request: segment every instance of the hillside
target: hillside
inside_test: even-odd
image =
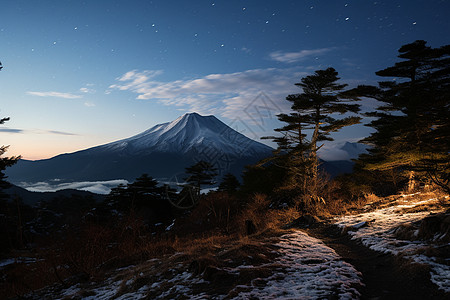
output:
[[[205,298],[224,299],[297,299],[307,297],[314,299],[365,299],[369,298],[388,299],[443,299],[450,296],[450,268],[448,264],[448,252],[450,233],[449,196],[429,192],[369,199],[362,205],[350,209],[347,214],[322,219],[302,217],[292,222],[294,216],[287,210],[281,224],[291,224],[281,229],[273,223],[273,215],[265,215],[266,229],[255,234],[234,238],[228,235],[218,234],[208,237],[185,236],[169,246],[166,240],[147,248],[145,258],[136,255],[127,260],[113,260],[104,265],[89,279],[77,276],[67,278],[64,282],[29,294],[28,299],[56,298],[75,299],[128,299],[132,298],[171,299],[201,299]],[[4,261],[0,263],[3,269],[24,264],[33,265],[32,258],[23,257],[14,261]],[[176,222],[165,229],[168,234],[182,230],[183,224]]]
[[[24,204],[31,206],[35,206],[39,203],[43,201],[50,201],[53,199],[67,198],[71,197],[90,198],[97,202],[102,202],[106,196],[81,190],[75,189],[63,189],[58,191],[52,192],[32,192],[20,187],[14,185],[4,191],[12,199],[19,197]]]

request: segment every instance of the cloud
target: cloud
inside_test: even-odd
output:
[[[30,95],[42,97],[54,97],[61,98],[70,99],[83,98],[81,97],[83,96],[74,94],[68,93],[56,92],[52,91],[46,92],[42,92],[28,91],[27,94]]]
[[[77,134],[66,132],[51,130],[46,130],[48,131],[44,131],[44,133],[48,133],[58,135],[74,136],[78,135]]]
[[[313,56],[322,55],[333,50],[335,48],[321,48],[319,49],[303,50],[296,52],[292,52],[276,51],[269,54],[269,55],[271,59],[279,62],[288,63],[293,63],[301,61],[309,57]]]
[[[52,134],[59,135],[74,136],[78,135],[78,134],[67,132],[52,130],[30,129],[32,130],[21,129],[13,128],[0,128],[0,132],[13,133],[22,134],[20,133],[25,133],[44,134]]]
[[[159,70],[147,70],[139,72],[138,70],[132,70],[115,79],[121,82],[129,82],[125,85],[120,85],[122,84],[114,85],[109,86],[111,89],[115,89],[126,90],[131,88],[136,89],[142,88],[145,84],[149,82],[149,80],[163,73]]]
[[[174,106],[190,111],[195,111],[202,114],[219,114],[224,117],[231,119],[238,117],[245,119],[250,118],[246,112],[249,105],[260,105],[254,102],[262,92],[266,97],[265,105],[278,109],[277,113],[288,105],[284,99],[289,94],[301,91],[293,84],[307,74],[296,68],[279,69],[274,67],[266,69],[255,69],[232,73],[218,74],[211,74],[198,78],[162,82],[155,79],[162,71],[144,71],[132,70],[117,79],[117,83],[110,86],[110,90],[130,91],[137,94],[137,99],[146,100],[153,100],[165,105]]]
[[[79,89],[80,92],[85,93],[95,93],[95,90],[94,89],[90,89],[86,87],[83,87]]]
[[[119,180],[101,181],[86,181],[82,182],[60,183],[55,184],[47,182],[27,183],[24,182],[20,183],[20,186],[30,191],[35,192],[54,192],[60,190],[68,189],[72,189],[88,191],[93,193],[102,194],[107,194],[112,190],[110,189],[116,187],[120,184],[126,184],[129,182],[123,179],[117,179]]]
[[[86,84],[85,85],[85,86],[80,88],[79,91],[80,92],[86,94],[92,94],[96,93],[96,91],[93,87],[96,85],[92,83],[88,83]]]
[[[0,128],[0,132],[13,133],[22,133],[25,131],[21,129],[7,128]]]

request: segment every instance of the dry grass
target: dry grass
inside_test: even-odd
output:
[[[238,285],[249,285],[255,278],[264,278],[271,275],[272,270],[264,265],[272,261],[276,255],[269,246],[273,243],[265,241],[259,236],[255,236],[238,238],[222,237],[219,238],[210,237],[191,239],[177,239],[175,247],[184,249],[183,253],[179,252],[156,259],[149,260],[118,275],[114,280],[122,280],[121,288],[116,297],[129,292],[135,291],[146,284],[158,282],[159,283],[146,297],[151,298],[156,298],[166,291],[173,287],[170,281],[176,275],[188,271],[193,277],[202,278],[208,282],[194,283],[190,288],[196,293],[206,292],[211,295],[220,294],[227,294]],[[256,267],[249,270],[245,268],[234,269],[243,265],[252,265]],[[180,295],[170,294],[166,298],[179,299]]]
[[[6,280],[0,284],[0,295],[5,298],[21,296],[46,286],[58,283],[66,287],[76,283],[102,282],[111,271],[134,264],[142,266],[149,275],[134,277],[146,281],[155,279],[154,263],[148,260],[157,259],[165,262],[163,266],[158,266],[159,270],[170,270],[176,263],[186,270],[193,263],[198,265],[197,273],[204,273],[207,268],[213,277],[221,273],[216,270],[226,265],[233,267],[243,263],[259,264],[269,260],[272,253],[260,241],[280,235],[285,232],[281,227],[300,216],[294,208],[282,209],[271,209],[269,200],[265,195],[257,194],[246,202],[228,195],[217,194],[211,195],[188,216],[178,218],[172,231],[152,235],[140,218],[132,213],[115,224],[86,224],[79,230],[65,233],[65,239],[47,240],[37,253],[32,254],[38,258],[38,262],[27,265],[12,265],[7,271]],[[249,236],[246,231],[245,220],[252,220],[257,230]],[[240,274],[239,281],[246,282],[258,274]],[[137,288],[142,282],[137,281],[132,284]],[[123,285],[123,292],[132,287]],[[266,269],[261,269],[261,276],[267,273]],[[124,280],[133,274],[123,275]],[[172,275],[167,273],[168,278]]]
[[[235,221],[235,225],[237,228],[237,233],[241,236],[247,235],[247,229],[245,225],[246,221],[249,220],[255,225],[256,231],[255,233],[266,233],[271,232],[273,235],[280,231],[283,226],[291,222],[301,215],[295,207],[283,209],[270,209],[270,202],[267,196],[262,194],[255,194],[250,200],[242,211],[237,217]]]

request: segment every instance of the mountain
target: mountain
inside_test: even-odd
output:
[[[364,144],[352,142],[345,142],[343,143],[331,143],[327,144],[319,150],[319,157],[326,161],[350,161],[357,158],[361,153],[366,153],[369,146]]]
[[[320,168],[323,170],[333,178],[341,174],[345,174],[352,173],[354,164],[352,161],[346,160],[325,161],[321,160],[320,163]]]
[[[345,143],[340,149],[346,152],[350,160],[355,159],[357,159],[359,155],[363,153],[367,153],[368,145],[359,143],[345,142]]]
[[[214,116],[202,116],[196,113],[188,113],[171,122],[159,124],[137,135],[121,140],[72,153],[59,155],[49,159],[34,161],[21,160],[14,166],[8,169],[6,173],[11,183],[52,181],[64,182],[124,179],[132,181],[145,172],[156,179],[172,181],[184,177],[184,169],[201,160],[211,162],[218,168],[220,175],[230,172],[236,175],[240,175],[245,165],[252,164],[270,155],[273,149],[263,144],[250,139],[229,127]]]
[[[322,148],[319,152],[319,156],[321,159],[321,168],[325,170],[332,177],[342,174],[347,173],[351,173],[353,169],[354,162],[351,160],[358,158],[359,155],[363,153],[367,153],[368,146],[364,144],[351,142],[346,142],[344,143],[332,144]]]
[[[270,147],[252,140],[237,132],[219,120],[214,116],[202,116],[196,113],[186,114],[171,122],[160,124],[153,127],[133,137],[90,149],[92,151],[123,153],[144,154],[153,152],[186,154],[193,152],[201,153],[208,149],[212,149],[223,154],[238,156],[244,155],[250,157],[254,155],[272,150]]]

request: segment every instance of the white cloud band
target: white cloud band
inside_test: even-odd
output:
[[[42,97],[55,97],[60,98],[71,99],[82,98],[82,96],[80,95],[73,94],[69,93],[65,93],[52,91],[46,92],[42,92],[28,91],[27,94],[30,95]]]
[[[216,114],[219,110],[221,116],[232,119],[238,116],[245,118],[244,109],[262,92],[269,97],[277,107],[286,108],[285,97],[291,93],[300,92],[294,83],[307,73],[300,72],[298,68],[279,69],[275,68],[255,69],[232,73],[222,74],[210,74],[200,78],[163,82],[153,79],[162,72],[148,70],[144,71],[132,70],[117,79],[117,83],[110,86],[110,90],[130,91],[137,94],[137,99],[148,100],[155,100],[165,105],[171,105],[204,114]]]

